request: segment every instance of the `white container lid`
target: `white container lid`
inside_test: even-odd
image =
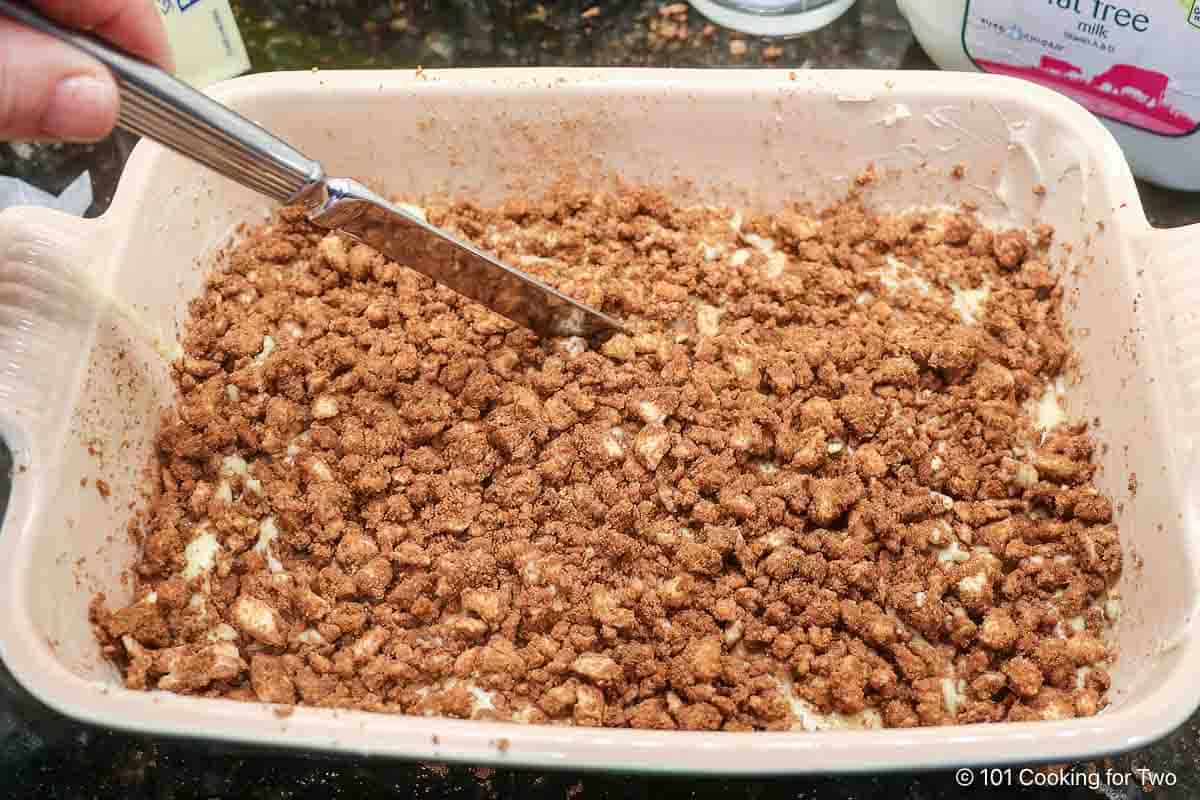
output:
[[[727,0],[723,3],[712,0],[691,0],[691,5],[703,15],[718,25],[749,34],[765,36],[794,36],[810,32],[829,25],[845,13],[853,5],[854,0],[741,0]]]

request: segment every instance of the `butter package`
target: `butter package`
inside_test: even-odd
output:
[[[228,0],[153,0],[163,18],[175,61],[175,74],[182,80],[199,88],[239,75],[251,68],[247,52]]]

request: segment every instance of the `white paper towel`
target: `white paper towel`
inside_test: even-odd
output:
[[[14,177],[0,176],[0,211],[13,206],[34,206],[54,209],[77,216],[82,216],[93,203],[93,190],[89,172],[85,172],[80,175],[58,196],[48,193]]]

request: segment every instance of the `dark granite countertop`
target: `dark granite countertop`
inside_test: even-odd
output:
[[[362,796],[587,798],[598,797],[672,797],[833,798],[930,800],[989,796],[1070,799],[1200,798],[1200,713],[1168,738],[1146,748],[1092,763],[1065,765],[1075,786],[987,788],[977,770],[972,788],[960,788],[953,772],[832,777],[723,780],[501,770],[290,754],[196,741],[129,735],[74,722],[38,704],[0,667],[0,798],[349,798]],[[646,66],[775,65],[796,68],[933,68],[891,0],[862,0],[836,24],[808,36],[773,42],[716,31],[706,36],[704,20],[692,12],[687,39],[665,36],[656,2],[642,0],[244,0],[233,2],[256,70],[296,68],[527,65],[641,65]],[[118,134],[95,146],[0,147],[0,174],[18,176],[57,193],[84,169],[90,170],[97,190],[92,214],[106,208],[133,141]],[[1200,221],[1200,196],[1138,185],[1152,224],[1169,227]],[[1139,769],[1174,776],[1175,786],[1145,787]],[[1131,778],[1122,785],[1103,781],[1107,770]],[[740,58],[730,46],[731,38],[744,39],[748,47]],[[7,500],[8,482],[0,479],[0,504]],[[0,475],[12,464],[3,450]],[[600,14],[583,16],[594,5]]]

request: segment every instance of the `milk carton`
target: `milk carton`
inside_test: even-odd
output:
[[[1020,77],[1059,91],[1091,110],[1110,129],[1123,148],[1135,175],[1166,187],[1200,191],[1200,0],[931,0],[897,0],[920,42],[935,62],[943,68],[981,71]]]

